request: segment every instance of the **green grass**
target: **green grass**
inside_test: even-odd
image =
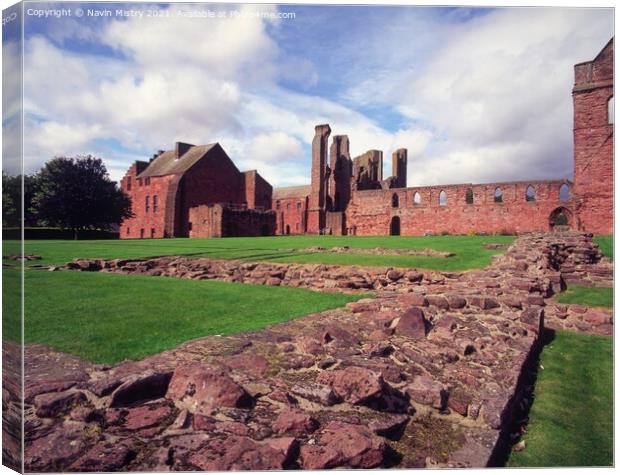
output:
[[[601,251],[605,256],[607,256],[613,260],[613,235],[602,235],[594,237],[595,242],[598,244]]]
[[[557,296],[556,301],[565,304],[577,304],[595,307],[604,307],[613,308],[613,288],[607,288],[591,287],[575,285],[568,288],[568,289]]]
[[[175,347],[188,340],[207,335],[225,335],[262,329],[266,326],[330,308],[340,307],[364,296],[314,292],[302,289],[229,283],[213,281],[193,281],[175,278],[132,276],[102,273],[56,272],[28,270],[25,275],[25,343],[41,343],[97,363],[115,363],[124,359],[137,359]],[[3,309],[18,297],[18,279],[7,278],[7,273],[19,274],[13,270],[5,270]],[[5,318],[3,322],[4,338],[15,340],[19,334],[15,322]]]
[[[106,240],[79,241],[47,240],[32,240],[26,242],[26,253],[40,255],[43,259],[34,263],[43,264],[63,264],[75,258],[134,258],[169,255],[201,256],[227,259],[268,260],[283,262],[316,263],[351,265],[409,267],[451,271],[461,271],[489,266],[491,256],[504,251],[484,249],[484,243],[512,243],[514,236],[439,236],[419,237],[385,236],[381,237],[291,236],[271,237],[204,239]],[[338,246],[362,248],[384,247],[394,249],[422,249],[427,248],[456,253],[454,257],[442,258],[407,256],[381,256],[366,254],[306,253],[298,250],[320,245],[327,248]],[[8,245],[15,251],[5,250],[5,255],[18,253],[18,241],[8,241]]]
[[[522,452],[512,452],[508,464],[513,467],[610,466],[613,462],[613,338],[562,331],[558,331],[552,342],[545,347],[542,353],[527,432],[524,436],[526,447]]]

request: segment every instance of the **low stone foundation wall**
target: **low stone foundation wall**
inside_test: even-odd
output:
[[[369,268],[353,266],[339,266],[316,264],[311,265],[297,264],[282,264],[266,262],[259,263],[235,260],[220,260],[204,258],[189,258],[177,256],[135,260],[89,260],[79,259],[66,265],[68,269],[84,271],[97,271],[132,274],[175,277],[197,280],[217,280],[250,284],[299,287],[320,290],[366,291],[371,290],[398,290],[423,281],[428,282],[442,281],[453,274],[447,273],[423,273],[413,270],[400,270],[388,267]]]
[[[380,247],[370,248],[354,248],[346,246],[338,247],[326,248],[319,246],[293,250],[301,253],[336,253],[359,254],[384,255],[412,256],[423,257],[434,257],[445,258],[454,256],[455,253],[438,251],[433,249],[392,249]],[[491,247],[494,249],[502,247]]]

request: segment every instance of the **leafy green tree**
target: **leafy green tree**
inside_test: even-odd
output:
[[[22,187],[22,175],[13,176],[2,172],[2,221],[3,227],[17,227],[21,225]],[[36,210],[33,204],[33,198],[38,188],[38,179],[37,175],[23,175],[23,186],[24,226],[34,226],[37,221]]]
[[[40,220],[43,224],[72,230],[76,240],[80,230],[91,229],[109,229],[111,225],[118,224],[125,218],[132,216],[130,199],[110,179],[102,160],[90,155],[74,157],[57,157],[47,162],[38,174],[38,190],[33,199]]]

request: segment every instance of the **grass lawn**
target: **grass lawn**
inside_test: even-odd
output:
[[[598,244],[601,251],[604,255],[610,257],[613,261],[613,235],[602,235],[594,237],[595,242]]]
[[[25,339],[26,343],[42,343],[97,363],[115,363],[124,359],[137,359],[175,347],[188,340],[207,335],[230,334],[255,330],[311,313],[342,306],[364,296],[314,292],[302,289],[206,281],[194,281],[174,278],[133,276],[99,273],[55,272],[27,270],[25,280]],[[18,299],[18,280],[7,277],[7,273],[19,274],[13,270],[4,270],[5,281],[4,316],[11,315],[6,306],[14,299]],[[3,318],[4,339],[18,339],[18,325],[11,319]]]
[[[577,304],[596,307],[613,307],[613,288],[605,288],[591,287],[575,285],[576,286],[571,286],[565,291],[559,294],[556,298],[556,302],[567,304]]]
[[[179,238],[171,239],[66,241],[58,240],[33,240],[26,242],[26,253],[40,255],[44,259],[33,263],[46,264],[63,264],[75,258],[133,258],[172,255],[200,256],[231,259],[268,260],[283,262],[317,263],[351,265],[410,267],[451,271],[460,271],[488,266],[491,256],[504,251],[484,249],[484,243],[512,243],[514,236],[439,236],[417,237],[387,236],[378,237],[326,236],[279,236],[270,237],[207,239],[191,239]],[[369,248],[380,247],[398,249],[420,249],[429,248],[456,253],[454,257],[444,258],[405,256],[382,256],[358,254],[306,253],[298,250],[315,246],[331,247],[346,246],[358,248]],[[4,255],[17,254],[19,241],[7,241]]]
[[[555,332],[555,338],[543,349],[534,394],[534,402],[530,412],[530,420],[527,433],[523,437],[527,447],[522,451],[511,453],[508,465],[513,467],[610,466],[613,462],[613,338],[562,331]]]

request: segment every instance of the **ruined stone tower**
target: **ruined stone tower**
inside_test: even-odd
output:
[[[325,215],[329,173],[327,166],[327,157],[328,141],[331,130],[328,124],[324,124],[315,126],[315,135],[312,144],[312,156],[311,189],[309,200],[307,226],[307,233],[319,233],[325,226]]]
[[[574,120],[574,200],[578,228],[595,233],[608,234],[613,233],[613,86],[613,58],[614,44],[613,37],[593,60],[575,65],[575,82],[573,90]]]
[[[396,179],[395,187],[400,188],[405,188],[407,185],[407,149],[402,148],[396,150],[392,155],[392,174]]]
[[[349,152],[349,140],[347,135],[339,135],[333,137],[330,149],[330,162],[331,174],[329,180],[329,196],[328,211],[345,211],[350,199],[352,164]]]

